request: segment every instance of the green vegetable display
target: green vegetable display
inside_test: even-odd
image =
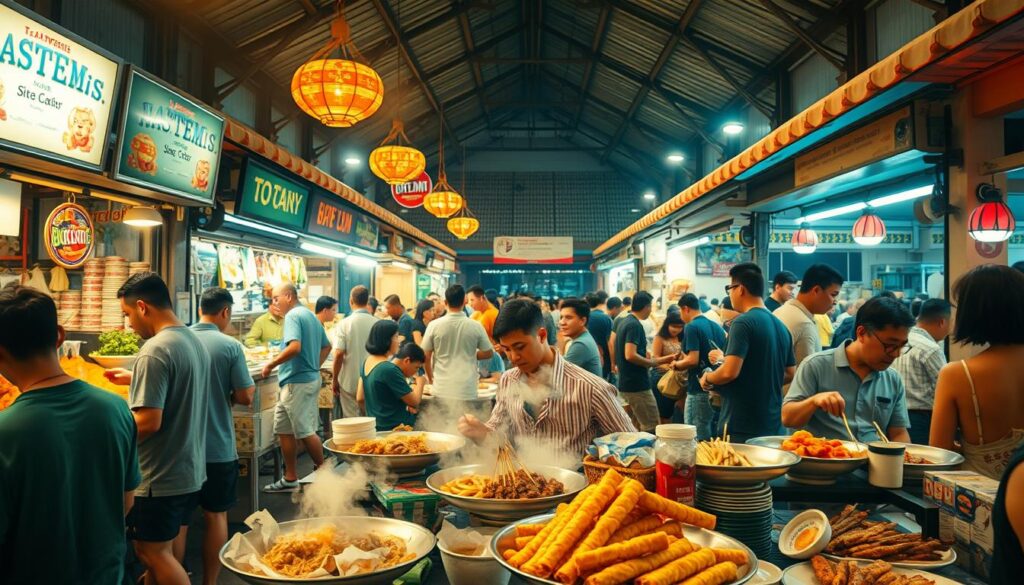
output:
[[[128,356],[138,354],[141,337],[132,331],[126,330],[115,330],[100,334],[99,339],[100,346],[96,353],[97,355],[106,356]]]

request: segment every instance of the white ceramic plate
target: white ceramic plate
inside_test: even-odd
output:
[[[899,561],[889,562],[893,566],[913,569],[920,568],[939,568],[951,565],[956,561],[957,556],[954,550],[950,547],[942,556],[939,560],[933,561]],[[832,560],[854,560],[863,562],[866,559],[858,559],[850,557],[840,557],[832,554],[822,553],[822,555]]]
[[[781,569],[775,565],[769,562],[763,560],[759,560],[757,570],[754,575],[748,583],[748,585],[773,585],[780,582],[783,574]]]
[[[782,577],[782,585],[816,585],[818,582],[810,562],[809,561],[793,565],[784,571]],[[910,576],[917,574],[921,575],[934,582],[935,585],[962,585],[957,582],[939,575],[919,570],[897,567],[892,570],[897,574]],[[859,565],[864,566],[871,563],[863,562]]]

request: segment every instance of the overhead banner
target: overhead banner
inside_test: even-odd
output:
[[[573,260],[573,237],[522,237],[502,236],[495,238],[493,246],[494,260],[495,264],[571,264]]]
[[[422,206],[425,198],[433,189],[433,183],[428,173],[425,171],[414,180],[406,183],[391,185],[391,193],[395,201],[400,205],[406,208],[416,208]]]
[[[379,223],[368,216],[347,206],[338,199],[318,192],[314,197],[306,228],[306,232],[334,241],[352,245],[372,251],[377,251],[379,234]]]
[[[207,205],[212,205],[221,152],[225,120],[212,110],[184,96],[136,68],[132,68],[129,78],[127,97],[121,122],[114,172],[115,178],[159,191],[183,197]]]
[[[796,187],[807,185],[894,155],[912,148],[914,140],[912,107],[908,106],[867,125],[849,132],[795,159],[794,182]]]
[[[310,197],[310,188],[277,173],[252,158],[247,158],[240,183],[238,199],[235,212],[240,215],[246,216],[284,227],[300,230],[306,227],[306,214]]]
[[[111,114],[117,92],[120,59],[21,7],[0,4],[0,143],[15,149],[97,171],[102,169],[111,122]]]

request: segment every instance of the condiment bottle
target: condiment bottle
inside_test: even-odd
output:
[[[655,446],[656,470],[656,490],[659,495],[677,502],[692,506],[694,502],[696,475],[696,427],[692,425],[678,424],[663,424],[656,427],[657,440]]]
[[[869,484],[880,488],[899,489],[903,484],[903,472],[905,444],[900,443],[876,441],[868,443],[869,471]]]

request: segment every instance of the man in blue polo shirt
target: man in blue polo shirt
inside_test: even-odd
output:
[[[909,422],[904,385],[898,373],[889,367],[907,344],[910,328],[916,323],[908,310],[896,299],[877,297],[865,303],[857,313],[855,327],[855,339],[839,347],[812,355],[802,362],[785,397],[782,412],[783,425],[790,428],[803,428],[816,436],[834,439],[846,437],[847,433],[842,418],[844,411],[855,437],[861,441],[879,440],[872,422],[878,423],[891,441],[910,443]]]

